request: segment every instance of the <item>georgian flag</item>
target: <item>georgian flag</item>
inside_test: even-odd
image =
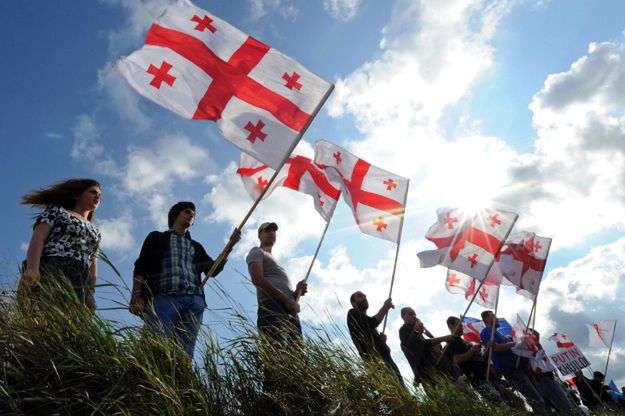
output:
[[[438,265],[442,265],[450,269],[463,273],[479,280],[485,279],[518,217],[515,213],[499,210],[485,209],[473,214],[468,214],[458,209],[452,208],[439,208],[437,212],[438,220],[427,232],[425,237],[436,245],[437,249],[417,253],[420,260],[421,267],[432,267]]]
[[[529,358],[530,364],[533,370],[537,373],[548,372],[552,372],[556,371],[556,368],[549,359],[538,339],[527,328],[521,317],[517,313],[517,319],[512,332],[513,341],[517,343],[512,349],[514,353],[520,356]]]
[[[138,93],[185,118],[214,120],[223,136],[243,151],[275,169],[279,168],[282,162],[295,146],[298,136],[328,96],[333,86],[287,56],[240,31],[207,11],[197,7],[187,0],[180,0],[167,8],[149,30],[144,47],[115,63],[115,68]]]
[[[532,232],[520,231],[511,234],[500,254],[497,266],[505,278],[504,283],[509,283],[517,288],[517,293],[526,297],[533,299],[537,296],[544,271],[552,239],[538,236]]]
[[[395,242],[399,241],[403,216],[405,209],[409,180],[380,168],[372,165],[332,143],[322,140],[315,143],[315,164],[323,167],[330,179],[341,184],[344,201],[351,207],[356,221],[363,233]]]
[[[556,342],[556,345],[559,350],[565,350],[569,348],[571,348],[575,346],[574,344],[566,334],[562,332],[554,332],[547,340]]]
[[[294,155],[287,160],[274,181],[263,197],[264,200],[276,187],[283,186],[309,195],[313,198],[315,209],[328,222],[332,216],[340,195],[339,185],[329,181],[324,171],[314,164],[310,158]],[[237,170],[248,193],[253,199],[257,199],[273,175],[275,170],[260,162],[245,153],[241,153],[240,166]]]
[[[463,294],[467,300],[472,299],[476,291],[480,284],[480,281],[467,275],[454,271],[448,269],[446,284],[447,291],[454,294]],[[486,308],[495,308],[496,301],[499,293],[499,284],[495,281],[493,281],[487,278],[475,297],[475,302]]]
[[[588,329],[589,339],[589,347],[611,347],[614,335],[615,328],[616,324],[616,320],[604,320],[592,325],[586,324]]]

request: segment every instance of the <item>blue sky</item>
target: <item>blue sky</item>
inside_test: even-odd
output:
[[[327,0],[300,2],[289,0],[194,1],[200,6],[293,58],[336,86],[334,93],[308,131],[298,151],[310,155],[313,142],[322,138],[339,144],[376,165],[411,179],[409,202],[393,298],[397,306],[413,306],[432,333],[443,334],[445,317],[463,311],[466,302],[444,290],[444,269],[419,269],[415,253],[431,246],[422,236],[435,219],[435,208],[447,205],[493,205],[519,213],[519,227],[555,239],[538,304],[537,328],[542,332],[565,331],[583,349],[595,369],[603,369],[607,351],[588,349],[584,323],[623,317],[623,272],[625,264],[625,196],[622,185],[625,174],[625,87],[623,3],[618,1],[472,0],[418,1]],[[147,232],[165,227],[167,209],[178,200],[196,200],[199,220],[191,232],[215,257],[252,202],[234,173],[239,154],[210,123],[187,121],[138,96],[110,67],[115,60],[141,46],[149,26],[168,4],[166,0],[105,0],[89,2],[36,1],[0,2],[3,110],[0,114],[4,233],[0,246],[0,281],[3,287],[15,287],[17,265],[24,257],[35,212],[18,204],[19,198],[30,190],[69,177],[95,177],[103,183],[105,197],[96,217],[104,236],[103,249],[122,273],[121,280],[102,264],[100,278],[121,285],[130,281],[132,264]],[[388,294],[395,245],[360,234],[347,207],[339,205],[311,278],[309,295],[304,298],[302,318],[308,325],[333,324],[343,327],[350,293],[361,288],[375,310]],[[209,283],[206,324],[220,336],[228,336],[223,324],[234,304],[218,295],[220,285],[253,320],[256,305],[252,287],[238,272],[246,273],[245,254],[256,243],[255,230],[263,220],[276,220],[280,226],[276,252],[295,281],[304,275],[324,225],[306,196],[280,188],[255,212],[244,231],[244,237],[218,281]],[[140,323],[123,310],[106,310],[125,300],[117,293],[103,287],[97,294],[102,316],[126,323]],[[625,332],[618,327],[608,375],[625,385]],[[499,303],[503,316],[513,322],[517,311],[526,319],[531,304],[504,287]],[[401,323],[396,310],[389,317],[389,342],[405,376],[410,375],[395,335]]]

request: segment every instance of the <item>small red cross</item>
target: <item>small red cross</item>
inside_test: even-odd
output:
[[[176,79],[177,78],[167,73],[172,67],[172,65],[165,61],[163,61],[160,68],[158,68],[151,64],[146,71],[155,77],[149,83],[159,90],[163,81],[171,87]]]
[[[451,217],[450,212],[447,212],[446,216],[443,221],[448,227],[448,229],[452,229],[454,228],[453,224],[458,222],[458,218],[456,217]]]
[[[379,217],[377,220],[373,221],[373,223],[376,227],[377,225],[377,231],[379,232],[383,230],[381,229],[386,229],[388,225],[383,222],[383,217]]]
[[[539,252],[542,248],[542,246],[538,240],[534,245],[533,248],[534,252]]]
[[[456,283],[460,283],[461,279],[457,278],[457,276],[454,272],[454,274],[450,274],[448,278],[448,283],[450,286],[454,286]]]
[[[490,225],[492,227],[496,227],[496,225],[500,225],[502,220],[498,219],[499,213],[497,213],[489,217]]]
[[[339,164],[342,162],[341,153],[339,152],[337,152],[333,154],[333,156],[336,160],[336,163]]]
[[[468,259],[471,264],[471,268],[475,267],[477,263],[477,260],[476,260],[478,256],[477,253],[475,253],[470,257],[468,257]]]
[[[268,180],[262,178],[264,177],[261,176],[257,178],[257,184],[261,190],[268,184]]]
[[[191,21],[198,23],[194,29],[202,32],[206,29],[207,29],[213,33],[215,33],[217,29],[212,25],[213,19],[205,15],[203,19],[199,17],[200,16],[194,15]]]
[[[254,125],[248,120],[247,124],[243,127],[251,133],[245,138],[253,144],[257,138],[263,142],[268,135],[261,130],[265,127],[265,123],[261,120],[257,120],[259,121]]]
[[[480,291],[480,295],[482,299],[487,300],[488,296],[488,293],[486,289],[484,288],[483,287]]]
[[[302,84],[296,81],[300,78],[300,76],[297,72],[293,72],[292,76],[287,74],[289,73],[285,72],[282,76],[282,77],[286,82],[285,87],[286,87],[292,90],[294,88],[298,90],[300,90],[302,86]]]
[[[391,179],[389,177],[389,179],[382,182],[386,185],[387,185],[387,190],[392,190],[392,189],[397,187],[397,183],[396,183]]]
[[[319,195],[317,195],[321,206],[324,206],[325,202],[324,202],[320,193],[317,194]]]

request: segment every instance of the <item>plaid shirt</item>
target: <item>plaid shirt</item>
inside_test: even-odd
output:
[[[203,290],[200,286],[201,281],[201,277],[193,262],[195,250],[189,237],[173,232],[169,232],[169,244],[165,252],[162,262],[158,285],[160,293],[171,295],[184,295],[203,294]]]

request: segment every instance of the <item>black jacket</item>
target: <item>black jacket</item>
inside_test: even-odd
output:
[[[146,279],[146,284],[142,289],[142,296],[149,297],[153,294],[158,293],[158,280],[161,270],[162,261],[169,246],[170,234],[175,231],[170,230],[165,232],[153,231],[146,238],[142,246],[140,254],[135,263],[133,275],[142,277]],[[199,272],[207,273],[213,265],[214,261],[206,252],[201,244],[191,239],[190,235],[187,232],[187,236],[191,241],[194,250],[194,256],[193,263]],[[221,272],[225,266],[226,260],[223,260],[212,276],[215,276]]]

